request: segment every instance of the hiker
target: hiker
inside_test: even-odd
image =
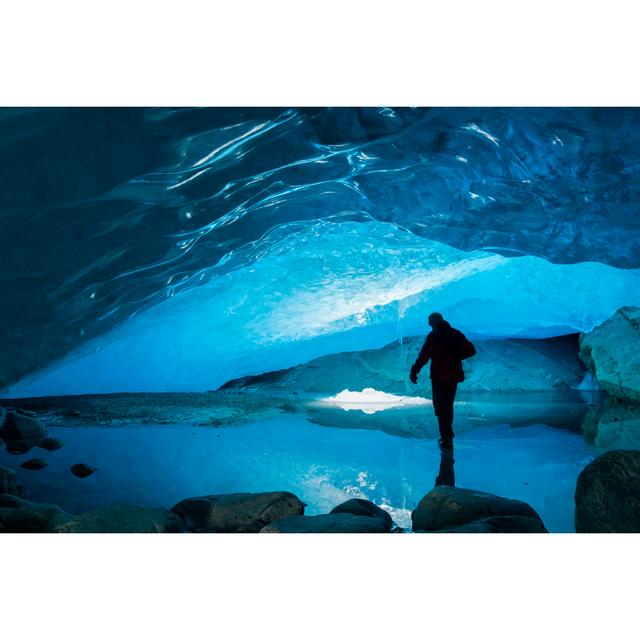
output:
[[[432,387],[432,394],[434,410],[438,420],[440,435],[439,444],[445,448],[453,448],[453,406],[458,383],[464,381],[464,374],[462,366],[462,360],[475,355],[476,351],[472,343],[465,337],[463,333],[453,328],[443,317],[440,313],[431,313],[428,318],[428,323],[433,329],[428,335],[415,362],[411,368],[409,380],[416,385],[419,371],[431,360],[430,374]]]

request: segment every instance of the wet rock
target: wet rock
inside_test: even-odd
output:
[[[583,421],[582,426],[585,439],[601,451],[613,449],[640,449],[640,404],[626,404],[615,400],[611,402],[604,402],[590,408]]]
[[[435,488],[423,497],[417,507],[412,513],[413,530],[434,531],[459,527],[476,521],[495,516],[520,516],[538,520],[543,528],[542,520],[535,510],[525,502],[505,498],[484,492],[442,485]]]
[[[20,464],[20,467],[27,470],[40,470],[46,467],[48,464],[46,461],[39,458],[32,458]]]
[[[56,505],[50,504],[38,504],[33,503],[15,508],[8,508],[0,509],[0,526],[6,533],[35,533],[52,532],[54,528],[73,518],[71,515],[66,513]]]
[[[386,522],[381,517],[372,517],[368,515],[354,515],[350,513],[333,513],[324,515],[306,516],[292,516],[275,521],[261,529],[260,533],[386,533],[388,529]]]
[[[49,451],[57,450],[63,447],[64,445],[63,441],[57,438],[51,437],[47,437],[43,439],[38,443],[39,447]]]
[[[490,516],[461,525],[457,527],[445,528],[429,532],[430,533],[548,533],[542,522],[539,518],[528,517],[524,516]],[[427,531],[415,531],[425,533]]]
[[[73,475],[80,478],[85,478],[93,474],[96,470],[96,468],[91,467],[83,463],[79,463],[71,465],[70,469]]]
[[[163,508],[155,508],[143,507],[127,504],[115,504],[108,507],[94,509],[81,514],[58,527],[57,532],[62,533],[181,533],[184,529],[184,525],[181,519],[175,514]]]
[[[0,493],[5,493],[19,496],[23,496],[25,492],[24,487],[18,483],[16,474],[13,470],[0,466]]]
[[[580,358],[594,375],[603,389],[612,395],[627,402],[640,403],[640,307],[622,307],[610,318],[589,333],[580,335]]]
[[[6,533],[8,532],[5,526],[5,519],[11,512],[15,510],[14,508],[8,508],[0,507],[0,533]]]
[[[339,513],[347,513],[355,515],[381,518],[384,522],[387,530],[391,529],[393,525],[392,519],[389,513],[372,502],[363,499],[355,498],[347,501],[337,506],[331,510],[330,514]]]
[[[7,410],[3,407],[0,407],[0,432],[2,432],[6,419],[7,414]]]
[[[6,416],[1,435],[7,439],[26,441],[32,443],[43,439],[46,435],[46,430],[43,424],[33,416],[18,412],[9,411]]]
[[[171,509],[184,520],[188,530],[195,532],[258,532],[271,522],[293,515],[303,515],[305,505],[291,492],[279,492],[220,494],[184,499]]]
[[[6,493],[2,493],[0,496],[0,508],[15,508],[32,504],[30,501],[24,499],[14,495]]]
[[[5,442],[5,447],[8,453],[15,455],[21,455],[31,450],[33,445],[23,441],[19,440],[15,440],[7,439]]]
[[[576,531],[597,533],[612,532],[640,532],[640,451],[616,450],[601,455],[584,468],[578,477],[575,496],[575,523]]]

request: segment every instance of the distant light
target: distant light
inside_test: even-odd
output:
[[[422,397],[401,396],[387,393],[371,388],[366,388],[361,391],[351,391],[347,388],[334,396],[318,400],[323,403],[337,406],[346,411],[353,410],[359,410],[367,414],[371,414],[391,408],[414,406],[427,406],[432,405],[432,401]]]

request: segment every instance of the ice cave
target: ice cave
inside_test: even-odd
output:
[[[0,531],[281,532],[525,532],[640,531],[640,108],[335,108],[0,108],[2,291],[0,385]],[[431,328],[426,321],[435,311],[475,345],[455,395],[455,447],[438,447],[439,428],[427,364],[414,385],[408,376]]]

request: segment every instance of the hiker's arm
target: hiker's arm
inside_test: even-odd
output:
[[[413,382],[417,377],[420,371],[428,362],[431,356],[431,349],[428,336],[415,362],[411,368],[410,374],[410,378]]]

